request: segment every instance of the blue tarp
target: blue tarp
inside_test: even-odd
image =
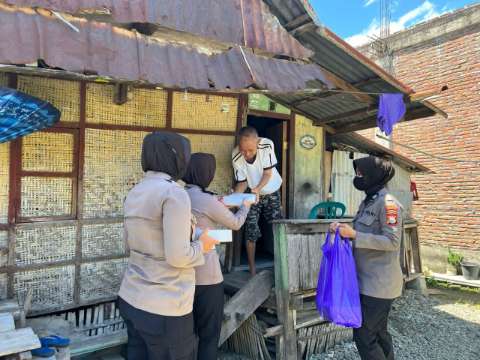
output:
[[[6,142],[52,126],[60,119],[61,114],[59,110],[49,103],[21,92],[5,87],[0,87],[0,143]]]

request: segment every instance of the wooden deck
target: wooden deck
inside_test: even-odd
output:
[[[450,275],[444,274],[434,273],[429,276],[426,276],[433,279],[459,285],[473,287],[480,288],[480,279],[478,280],[468,280],[463,277],[464,276],[456,275]]]

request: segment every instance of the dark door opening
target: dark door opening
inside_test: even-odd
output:
[[[283,181],[281,192],[283,213],[286,214],[287,195],[288,183],[288,155],[287,151],[288,129],[288,122],[284,119],[278,119],[271,117],[248,115],[247,120],[247,125],[256,128],[260,137],[265,137],[273,141],[274,145],[275,154],[278,162],[277,169],[282,177]],[[256,257],[257,269],[273,266],[273,251],[274,241],[272,227],[262,217],[259,224],[263,236],[257,242]],[[247,265],[247,259],[245,245],[246,239],[243,239],[239,258],[234,262],[242,268]]]

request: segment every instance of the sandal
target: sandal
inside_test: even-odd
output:
[[[70,339],[56,335],[50,335],[52,336],[48,336],[40,338],[40,341],[42,345],[42,347],[55,347],[53,348],[62,347],[68,347],[70,344]]]

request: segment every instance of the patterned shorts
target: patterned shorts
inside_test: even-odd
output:
[[[281,203],[279,190],[271,194],[260,196],[259,202],[251,207],[245,223],[245,240],[255,242],[261,237],[261,233],[259,225],[260,216],[269,223],[282,218]]]

